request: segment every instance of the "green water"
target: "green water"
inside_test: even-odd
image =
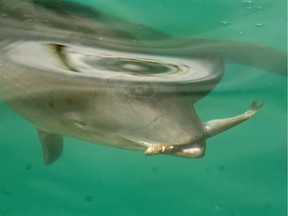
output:
[[[51,166],[44,166],[42,162],[42,151],[34,126],[7,107],[4,103],[0,103],[0,215],[39,215],[43,216],[110,215],[161,215],[169,216],[175,215],[188,216],[192,215],[209,216],[213,215],[236,216],[285,216],[287,208],[287,125],[287,107],[286,76],[280,75],[245,65],[227,64],[223,79],[211,93],[194,105],[202,120],[206,120],[231,116],[245,111],[254,99],[265,100],[265,105],[252,119],[226,132],[208,140],[205,158],[198,159],[186,159],[163,155],[147,157],[141,152],[135,152],[111,148],[104,146],[92,144],[70,138],[65,138],[65,151],[61,158]],[[286,52],[286,0],[271,1],[265,0],[244,1],[220,0],[216,1],[195,0],[165,1],[159,0],[151,2],[141,0],[95,1],[91,0],[86,3],[92,7],[96,7],[108,13],[115,14],[176,36],[245,41],[270,46]]]

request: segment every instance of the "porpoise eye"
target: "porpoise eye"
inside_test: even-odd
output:
[[[52,108],[55,107],[55,103],[53,101],[49,101],[48,104],[48,106]]]
[[[81,128],[85,127],[88,125],[86,123],[78,120],[72,120],[72,123],[77,126]]]
[[[69,99],[66,99],[66,103],[69,105],[70,105],[74,102],[73,101],[71,98],[67,98]]]

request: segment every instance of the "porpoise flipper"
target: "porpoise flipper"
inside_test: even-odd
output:
[[[61,156],[63,149],[63,137],[60,135],[47,132],[40,129],[38,129],[39,138],[42,145],[43,153],[43,157],[45,165],[48,165],[54,162]]]

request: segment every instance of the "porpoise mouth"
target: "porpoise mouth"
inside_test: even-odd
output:
[[[126,137],[126,136],[122,138],[124,138],[129,141],[136,145],[143,146],[141,147],[147,148],[146,149],[144,153],[145,155],[150,156],[161,154],[166,154],[190,158],[198,158],[204,156],[206,143],[206,140],[202,140],[198,142],[194,143],[183,144],[181,145],[177,144],[177,145],[161,143],[155,143],[143,141],[131,138],[132,137]]]
[[[203,141],[199,143],[188,144],[178,145],[158,144],[152,144],[148,147],[144,153],[146,155],[166,154],[190,158],[198,158],[204,156],[205,148],[205,141]]]

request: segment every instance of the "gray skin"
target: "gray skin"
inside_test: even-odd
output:
[[[51,164],[61,156],[63,145],[63,136],[68,136],[92,142],[116,147],[144,151],[145,155],[166,154],[191,158],[204,156],[206,139],[224,131],[246,120],[255,114],[264,104],[254,101],[248,110],[242,114],[231,118],[201,122],[192,105],[209,93],[221,79],[224,71],[224,60],[250,65],[286,75],[286,55],[274,49],[242,42],[201,39],[176,39],[153,29],[143,26],[142,30],[138,29],[136,24],[110,16],[99,11],[91,10],[73,3],[64,2],[57,8],[56,0],[52,5],[47,1],[14,1],[0,0],[1,7],[0,12],[7,16],[0,20],[0,36],[0,97],[14,110],[22,116],[34,123],[39,132],[39,137],[43,148],[45,164]],[[127,80],[116,77],[97,77],[82,70],[68,58],[62,47],[75,45],[100,48],[105,50],[121,52],[124,56],[128,53],[135,53],[155,57],[163,56],[169,58],[193,60],[192,66],[201,66],[198,73],[209,75],[201,79],[194,78],[188,82],[182,82],[178,83],[157,81],[152,80],[153,75],[146,77],[149,81],[141,81],[136,74],[132,80]],[[43,48],[44,52],[37,53],[32,46],[28,47],[22,46],[27,41],[32,41]],[[23,22],[26,18],[24,14],[30,14],[29,22]],[[90,56],[83,54],[83,58]]]
[[[219,120],[214,120],[202,123],[194,109],[186,98],[178,95],[164,94],[155,90],[151,93],[151,87],[137,85],[138,92],[135,94],[135,87],[119,87],[113,88],[113,86],[102,88],[89,86],[77,88],[58,89],[56,81],[55,89],[48,92],[7,100],[8,105],[18,113],[35,124],[38,129],[44,152],[44,158],[45,164],[49,164],[53,162],[60,156],[63,146],[62,136],[68,136],[88,141],[112,146],[122,148],[145,151],[145,155],[152,155],[160,153],[165,153],[178,156],[194,158],[204,156],[206,139],[232,127],[244,121],[254,115],[262,105],[255,102],[254,101],[249,110],[241,115]],[[34,78],[33,82],[40,82],[42,81]],[[42,83],[46,82],[51,83],[47,80],[43,80]]]
[[[214,80],[205,80],[206,84],[201,90],[199,83],[194,83],[199,85],[194,93],[187,96],[187,92],[175,92],[169,84],[139,82],[108,79],[101,79],[69,71],[51,71],[35,72],[33,68],[22,64],[9,64],[5,65],[9,72],[2,71],[2,86],[6,86],[9,92],[16,92],[20,93],[4,99],[7,104],[18,113],[36,125],[43,148],[45,165],[55,161],[61,155],[63,147],[63,136],[68,136],[96,143],[108,145],[115,147],[144,151],[146,155],[153,155],[163,153],[183,157],[196,158],[204,156],[206,139],[230,128],[244,121],[254,115],[263,104],[253,103],[247,112],[241,115],[219,120],[214,120],[202,123],[192,105],[199,99],[199,93],[201,97],[218,83]],[[194,59],[194,67],[198,64],[203,65],[201,73],[210,74],[219,74],[220,77],[223,72],[223,60],[218,56],[209,55]],[[68,65],[63,63],[63,67]]]

